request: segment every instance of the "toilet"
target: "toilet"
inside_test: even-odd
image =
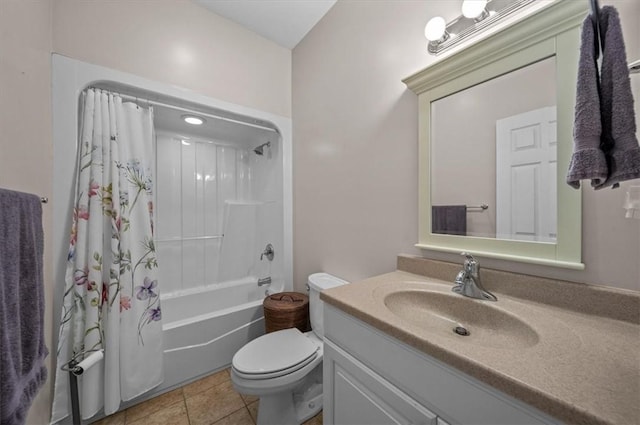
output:
[[[322,408],[323,313],[323,306],[318,294],[323,290],[349,283],[326,273],[317,273],[309,276],[308,283],[310,292],[309,299],[310,319],[312,331],[303,333],[296,328],[282,330],[264,335],[246,344],[233,356],[231,374],[233,386],[239,393],[259,396],[257,425],[298,425],[317,414]]]

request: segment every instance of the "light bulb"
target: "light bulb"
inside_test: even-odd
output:
[[[441,39],[445,35],[446,29],[446,24],[445,19],[439,16],[435,16],[429,20],[425,27],[425,37],[430,41],[437,41]]]
[[[483,15],[487,2],[487,0],[464,0],[462,6],[462,13],[464,17],[471,19],[475,19]]]
[[[199,117],[189,115],[186,115],[182,116],[183,120],[188,123],[194,125],[202,125],[205,121],[204,119]]]

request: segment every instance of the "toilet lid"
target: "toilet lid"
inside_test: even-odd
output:
[[[277,331],[264,335],[248,343],[235,354],[232,361],[233,368],[245,375],[258,375],[262,377],[275,376],[297,366],[301,367],[308,363],[317,355],[318,346],[296,328]]]

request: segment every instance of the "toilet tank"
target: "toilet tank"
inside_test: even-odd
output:
[[[324,332],[323,319],[323,303],[319,297],[321,291],[327,289],[347,284],[348,282],[332,275],[325,273],[316,273],[309,276],[308,280],[309,290],[309,298],[310,320],[312,329],[317,336],[321,339],[323,339]]]

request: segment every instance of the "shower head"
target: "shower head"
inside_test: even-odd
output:
[[[268,147],[270,147],[270,141],[267,142],[257,147],[253,150],[256,154],[261,156],[264,154],[263,150],[265,146]]]

